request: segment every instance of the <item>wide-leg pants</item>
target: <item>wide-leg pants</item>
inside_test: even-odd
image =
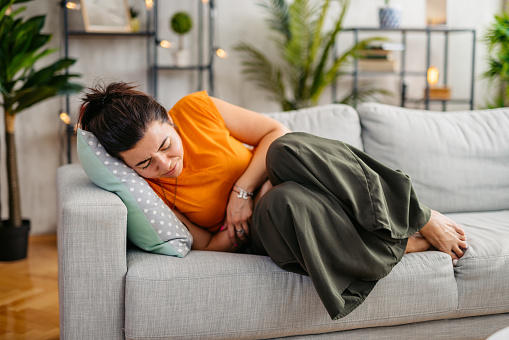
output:
[[[267,153],[267,169],[270,180],[274,187],[265,194],[255,207],[251,229],[251,245],[255,253],[270,256],[273,261],[283,269],[305,275],[309,275],[320,297],[332,319],[344,317],[362,303],[380,279],[387,275],[401,259],[405,251],[408,237],[422,228],[430,218],[430,209],[419,203],[409,177],[401,172],[390,169],[361,151],[343,142],[326,139],[304,133],[290,133],[274,141]]]

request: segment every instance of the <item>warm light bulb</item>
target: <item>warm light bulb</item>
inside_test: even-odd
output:
[[[70,117],[66,114],[68,113],[62,112],[60,114],[60,118],[65,124],[69,125],[71,122]]]
[[[162,40],[160,43],[160,46],[163,48],[170,48],[172,44],[171,43],[171,42],[166,40]]]
[[[209,0],[202,0],[202,3],[205,4],[209,3]]]
[[[429,68],[427,74],[427,80],[430,85],[434,85],[437,84],[439,76],[439,72],[438,68],[432,66],[432,67]]]
[[[219,58],[224,59],[228,57],[228,56],[226,52],[226,51],[220,48],[219,47],[216,51],[216,54]]]
[[[67,2],[66,5],[67,8],[73,10],[80,10],[80,4],[72,2]]]
[[[154,0],[145,0],[146,6],[147,9],[150,10],[152,9],[154,4],[153,1]]]

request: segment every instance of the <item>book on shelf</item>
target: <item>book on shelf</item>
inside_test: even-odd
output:
[[[393,59],[392,52],[388,50],[384,50],[380,48],[365,48],[361,50],[360,50],[358,54],[360,59],[387,59],[391,60]]]
[[[385,59],[371,58],[358,59],[358,67],[359,71],[364,72],[396,72],[396,64],[394,60]]]

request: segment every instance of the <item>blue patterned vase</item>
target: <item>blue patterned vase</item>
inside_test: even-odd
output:
[[[401,8],[388,7],[384,7],[379,9],[380,28],[399,28],[400,26],[402,16],[402,12]]]

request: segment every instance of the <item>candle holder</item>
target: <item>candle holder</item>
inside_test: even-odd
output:
[[[427,72],[427,79],[428,85],[424,91],[424,97],[433,100],[451,100],[451,89],[447,86],[437,86],[439,75],[439,70],[435,67],[430,67]]]

